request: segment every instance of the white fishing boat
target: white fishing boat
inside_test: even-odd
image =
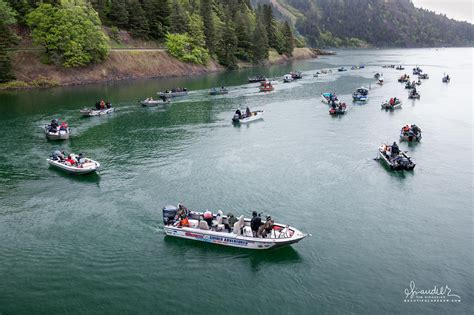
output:
[[[410,125],[407,124],[401,128],[400,135],[400,141],[415,142],[419,142],[422,138],[422,130],[418,126],[414,124]]]
[[[62,130],[60,126],[58,129],[52,130],[51,130],[49,126],[45,126],[44,129],[46,136],[48,140],[64,140],[69,139],[70,131],[69,127],[62,128]]]
[[[212,214],[212,222],[211,226],[203,218],[205,213],[190,211],[187,214],[186,219],[187,223],[183,226],[177,218],[178,208],[172,205],[163,207],[163,218],[165,235],[169,236],[216,244],[226,246],[251,249],[262,250],[286,246],[297,243],[309,235],[302,232],[295,228],[285,224],[273,223],[270,231],[266,233],[266,237],[254,237],[252,231],[250,224],[251,220],[242,215],[237,220],[230,228],[229,223],[229,219],[220,209],[217,214]]]
[[[219,87],[221,88],[213,88],[209,91],[209,95],[224,95],[229,93],[228,89],[224,87]]]
[[[161,104],[165,104],[170,102],[170,100],[166,99],[167,98],[157,100],[152,98],[148,98],[140,102],[141,105],[146,107],[150,107],[157,106]]]
[[[65,160],[56,159],[52,158],[47,159],[47,161],[50,165],[59,169],[66,172],[66,173],[80,175],[89,173],[97,171],[100,167],[100,163],[96,161],[86,158],[81,159],[81,163],[76,163],[73,165]]]
[[[174,89],[160,92],[156,93],[161,97],[170,98],[174,97],[178,97],[187,96],[188,94],[188,90],[185,88],[181,88],[183,89]]]
[[[285,76],[284,74],[283,81],[285,83],[289,83],[293,81],[294,81],[294,79],[291,74],[286,74]]]
[[[385,162],[389,166],[391,170],[401,171],[405,170],[410,171],[414,169],[416,165],[411,159],[411,158],[406,152],[400,151],[396,145],[396,152],[394,152],[395,149],[393,145],[392,146],[387,144],[383,144],[378,148],[379,155],[379,159]]]
[[[80,110],[80,112],[82,115],[87,117],[98,116],[109,114],[115,111],[115,109],[114,107],[110,107],[110,108],[101,109],[87,108]]]
[[[392,110],[394,109],[398,109],[402,107],[402,103],[400,99],[396,98],[392,98],[390,101],[386,101],[381,104],[381,108],[384,109]]]
[[[263,110],[251,111],[248,115],[248,113],[241,114],[240,110],[237,110],[234,115],[232,119],[233,122],[236,123],[244,124],[252,122],[258,120],[263,119]]]
[[[57,119],[53,119],[51,123],[52,124],[45,125],[43,129],[48,140],[64,140],[69,139],[70,132],[70,128],[69,128],[67,123],[66,122],[62,122],[60,123]]]
[[[410,99],[420,99],[421,95],[415,90],[417,89],[413,89],[412,91],[411,89],[411,93],[410,91],[408,97]]]

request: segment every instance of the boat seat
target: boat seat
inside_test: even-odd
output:
[[[202,220],[203,221],[199,221],[199,228],[203,230],[209,230],[209,227],[206,221]]]
[[[244,226],[243,229],[243,235],[246,237],[253,237],[253,234],[250,226]]]
[[[242,215],[241,215],[236,223],[234,224],[233,229],[233,233],[237,235],[241,235],[241,230],[244,226],[245,222],[244,220],[244,216]]]
[[[199,221],[194,219],[188,219],[190,229],[191,228],[198,228],[199,226]]]

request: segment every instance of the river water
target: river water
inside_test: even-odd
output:
[[[138,81],[1,93],[0,102],[0,314],[105,313],[260,313],[264,314],[363,313],[469,313],[473,308],[473,194],[473,115],[473,49],[340,50],[337,55],[266,68],[257,68],[198,77]],[[269,214],[278,222],[290,224],[312,235],[294,246],[266,252],[256,252],[164,237],[161,206],[180,202],[195,210],[206,208],[249,215],[253,209]],[[413,172],[393,173],[376,160],[377,148],[384,141],[398,141],[400,127],[407,123],[415,123],[423,129],[423,141],[415,145],[400,144],[418,164]],[[71,177],[48,167],[45,159],[55,148],[82,153],[101,162],[103,168],[98,175]],[[412,280],[418,289],[448,286],[453,294],[460,295],[460,302],[404,302]],[[141,108],[136,101],[175,86],[184,86],[192,91],[189,96],[175,101],[165,107]],[[421,100],[408,101],[406,89],[395,79],[418,64],[431,77],[420,86]],[[63,142],[47,142],[40,128],[54,117],[67,120],[72,129],[71,139]],[[345,117],[331,117],[319,94],[333,90],[350,105]],[[78,109],[92,105],[100,97],[111,101],[118,111],[106,117],[81,118]],[[264,120],[239,128],[229,122],[236,108],[264,109]],[[260,94],[256,84],[246,84],[246,77],[259,73],[280,80],[272,93]],[[352,105],[349,94],[362,84],[371,88],[368,104]],[[314,78],[312,74],[319,69],[365,64],[366,68]],[[403,99],[403,109],[391,112],[381,111],[380,102],[395,95]],[[302,70],[305,76],[300,81],[284,85],[280,78],[292,69]],[[224,96],[208,96],[208,88],[227,85],[232,91]],[[375,86],[374,72],[383,72],[386,83],[383,87]],[[382,69],[381,64],[404,64],[407,70]],[[441,83],[443,72],[451,74],[451,84]]]

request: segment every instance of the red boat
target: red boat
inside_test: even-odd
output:
[[[260,89],[260,92],[269,92],[274,90],[274,88],[270,81],[264,81],[266,82],[262,82],[259,89]]]

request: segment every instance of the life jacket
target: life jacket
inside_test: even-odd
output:
[[[189,227],[189,222],[187,217],[186,217],[180,221],[180,225],[182,226]]]

